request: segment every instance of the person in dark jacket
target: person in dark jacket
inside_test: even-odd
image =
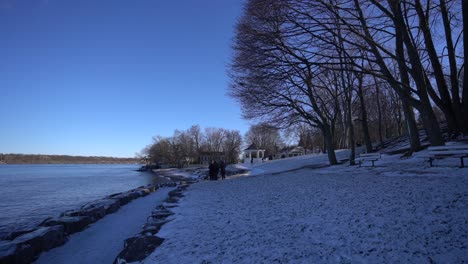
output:
[[[225,179],[226,175],[226,163],[222,160],[221,159],[220,166],[221,178],[224,179]]]
[[[211,160],[209,166],[209,180],[213,180],[214,170],[214,160]]]
[[[218,176],[220,168],[218,163],[215,161],[214,164],[215,164],[214,169],[214,180],[218,180]]]
[[[212,160],[209,166],[209,179],[212,180],[217,180],[217,175],[219,171],[219,167],[216,161]]]

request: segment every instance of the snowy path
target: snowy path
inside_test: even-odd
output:
[[[166,239],[162,245],[146,259],[145,263],[429,263],[455,263],[468,262],[468,170],[455,168],[426,168],[421,160],[397,161],[391,159],[381,162],[378,168],[337,166],[323,169],[304,169],[288,173],[264,175],[214,182],[202,182],[191,186],[177,208],[172,209],[176,214],[175,220],[163,226],[158,235]]]
[[[112,263],[116,257],[123,248],[123,241],[137,233],[141,230],[141,226],[145,223],[152,210],[166,198],[168,192],[173,188],[162,188],[147,196],[139,198],[122,207],[115,213],[106,216],[83,231],[72,235],[69,241],[64,245],[42,254],[36,263],[52,264],[57,263]]]

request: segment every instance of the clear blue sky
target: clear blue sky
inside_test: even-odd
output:
[[[231,48],[235,22],[241,14],[243,0],[19,0],[0,0],[0,153],[60,154],[75,155],[97,155],[131,157],[149,143],[154,135],[171,136],[175,129],[186,129],[195,124],[205,127],[218,127],[240,130],[243,135],[248,128],[248,123],[240,118],[240,106],[226,95],[229,80],[226,73],[231,54]]]

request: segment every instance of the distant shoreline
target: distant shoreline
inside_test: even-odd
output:
[[[53,155],[31,154],[4,154],[0,153],[0,165],[14,165],[51,164],[140,164],[140,160],[135,158],[103,157],[105,156],[82,156],[60,155]]]

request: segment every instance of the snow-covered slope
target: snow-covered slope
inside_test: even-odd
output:
[[[326,154],[310,154],[312,155],[307,155],[274,160],[268,160],[262,163],[248,164],[240,164],[236,165],[237,168],[242,169],[249,170],[250,172],[248,175],[254,176],[252,175],[269,174],[280,173],[288,171],[292,171],[303,168],[314,168],[323,167],[328,165],[328,159]],[[336,151],[337,160],[343,160],[348,158],[349,152],[348,150],[340,150]]]
[[[274,161],[252,166],[250,176],[215,182],[205,181],[191,186],[187,191],[178,208],[174,208],[175,220],[165,225],[157,236],[165,237],[165,242],[151,255],[146,259],[144,263],[397,263],[459,263],[468,262],[468,182],[468,168],[458,169],[456,159],[441,161],[437,167],[429,168],[421,156],[423,152],[409,159],[400,160],[398,156],[385,156],[373,167],[351,167],[344,165],[312,169],[326,163],[326,156],[308,156]],[[343,151],[339,155],[348,155]]]

